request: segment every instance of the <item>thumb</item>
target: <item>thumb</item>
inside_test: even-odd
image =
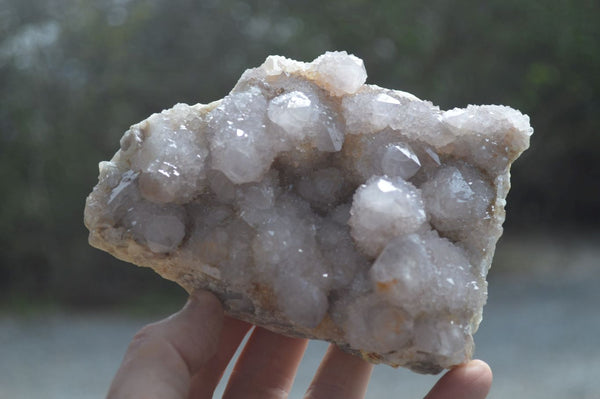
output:
[[[215,354],[223,321],[223,310],[217,298],[209,292],[199,291],[192,294],[183,309],[177,313],[161,321],[145,326],[136,334],[128,348],[122,363],[113,381],[107,397],[111,399],[159,398],[170,399],[182,399],[187,397],[191,379],[195,372]]]

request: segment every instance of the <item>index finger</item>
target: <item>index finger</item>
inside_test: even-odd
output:
[[[183,399],[187,397],[192,376],[215,354],[223,321],[223,310],[217,298],[208,292],[201,291],[193,294],[182,310],[166,319],[143,328],[136,335],[129,346],[122,363],[112,383],[107,398],[112,399],[126,398],[131,399],[142,398]]]

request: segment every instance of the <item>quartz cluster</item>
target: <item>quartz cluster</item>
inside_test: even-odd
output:
[[[362,60],[344,52],[328,52],[308,64],[272,55],[259,67],[247,70],[227,97],[206,105],[179,104],[132,126],[122,137],[119,150],[110,161],[100,163],[99,182],[86,201],[85,223],[90,231],[90,243],[126,261],[151,268],[189,290],[207,288],[219,296],[229,314],[287,335],[327,340],[374,363],[404,366],[421,373],[435,373],[468,360],[473,353],[473,335],[480,323],[487,292],[486,276],[501,231],[511,163],[528,147],[532,130],[527,116],[507,106],[485,105],[445,111],[406,92],[364,84],[367,76]]]

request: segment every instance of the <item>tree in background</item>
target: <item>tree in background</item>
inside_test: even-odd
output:
[[[511,105],[530,115],[536,132],[532,139],[532,148],[515,167],[507,229],[557,226],[591,226],[599,216],[600,176],[596,153],[600,147],[600,72],[600,4],[595,1],[533,1],[495,0],[483,2],[337,0],[333,1],[133,0],[55,0],[44,2],[32,0],[0,0],[0,180],[3,184],[0,223],[0,291],[5,297],[19,293],[71,303],[91,303],[132,298],[137,292],[165,286],[149,273],[141,273],[86,245],[87,232],[82,223],[83,200],[96,182],[98,161],[107,159],[116,151],[118,140],[129,125],[178,102],[205,103],[225,96],[245,68],[259,65],[269,53],[310,61],[326,50],[346,50],[365,59],[370,83],[406,90],[446,108],[474,103],[495,103]]]

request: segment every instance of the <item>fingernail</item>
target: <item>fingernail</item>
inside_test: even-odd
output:
[[[489,367],[486,363],[478,359],[474,359],[467,363],[466,368],[470,371],[480,371],[487,370]]]

